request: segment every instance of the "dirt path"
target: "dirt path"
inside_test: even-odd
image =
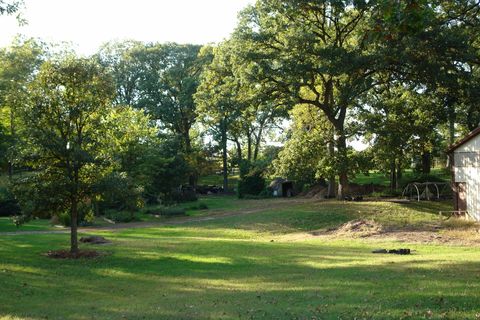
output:
[[[208,221],[217,220],[229,217],[245,215],[257,213],[267,210],[278,209],[285,208],[286,203],[290,206],[314,201],[310,199],[298,199],[291,200],[293,199],[263,202],[260,206],[254,206],[247,209],[231,210],[213,210],[208,215],[196,217],[187,217],[164,220],[160,220],[157,222],[142,222],[120,223],[102,226],[83,227],[79,228],[79,233],[89,233],[101,231],[110,232],[114,232],[118,230],[156,227],[169,226]],[[63,234],[71,232],[68,228],[60,230],[30,231],[6,232],[0,232],[0,236],[23,235],[50,234]]]

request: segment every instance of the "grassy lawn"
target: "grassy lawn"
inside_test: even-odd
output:
[[[474,319],[479,317],[478,303],[480,298],[480,256],[476,247],[409,244],[381,240],[308,238],[296,241],[289,240],[289,234],[330,227],[361,217],[370,218],[394,228],[410,227],[420,230],[438,222],[437,210],[449,207],[448,203],[433,203],[405,205],[387,203],[341,203],[333,201],[316,203],[292,203],[280,209],[267,209],[261,212],[177,226],[140,229],[127,229],[105,234],[114,244],[96,248],[110,255],[94,260],[65,261],[46,258],[41,254],[52,249],[67,248],[68,234],[0,236],[0,319],[313,319]],[[411,256],[375,255],[369,252],[378,247],[407,247],[416,250]],[[252,204],[238,202],[236,206]]]
[[[280,199],[250,200],[240,200],[235,196],[229,195],[225,196],[221,195],[201,196],[198,201],[179,204],[178,207],[182,207],[186,209],[187,216],[202,216],[221,212],[238,210],[244,208],[263,206],[268,206],[269,203],[274,203]],[[57,230],[59,229],[51,225],[48,219],[38,219],[32,220],[25,224],[17,228],[9,217],[0,217],[0,232],[14,232],[48,230]],[[149,206],[138,212],[136,214],[140,221],[145,222],[159,222],[159,223],[171,220],[171,218],[158,218],[153,214],[148,214],[144,213],[147,209],[155,211],[157,208],[159,212],[162,206],[157,206]],[[107,226],[111,224],[101,218],[97,218],[93,226]],[[208,209],[204,210],[199,210],[198,208],[199,204],[205,204]]]
[[[388,186],[390,183],[389,177],[383,173],[375,171],[368,174],[370,175],[359,174],[353,179],[352,183],[363,184],[368,184],[372,183],[374,184]],[[449,173],[443,169],[433,168],[430,175],[435,176],[448,182],[451,177]],[[406,170],[403,175],[400,185],[404,185],[408,181],[412,180],[416,175],[412,170]]]
[[[45,219],[38,219],[32,220],[26,223],[18,228],[14,225],[11,219],[7,217],[0,217],[0,232],[5,232],[28,231],[38,231],[55,230],[59,229],[50,225],[50,221]]]
[[[211,185],[222,186],[223,184],[223,175],[214,174],[212,175],[204,176],[199,178],[198,184],[201,185]],[[229,189],[237,188],[237,184],[239,179],[239,175],[229,175],[228,179],[228,183]]]

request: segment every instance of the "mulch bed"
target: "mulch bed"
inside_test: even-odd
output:
[[[49,251],[46,253],[44,255],[50,258],[57,259],[94,259],[99,258],[106,255],[106,253],[93,250],[79,250],[77,254],[73,254],[68,250],[55,250],[53,251]]]

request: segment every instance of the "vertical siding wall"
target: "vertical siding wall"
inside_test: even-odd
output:
[[[455,159],[455,182],[462,182],[466,183],[467,189],[467,209],[470,215],[474,217],[475,219],[480,221],[480,136],[478,136],[459,147],[454,153]]]

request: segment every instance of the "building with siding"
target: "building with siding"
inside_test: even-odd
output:
[[[473,131],[464,138],[455,144],[449,149],[450,159],[452,166],[452,186],[454,193],[454,205],[456,211],[465,212],[471,217],[480,222],[480,127]]]

